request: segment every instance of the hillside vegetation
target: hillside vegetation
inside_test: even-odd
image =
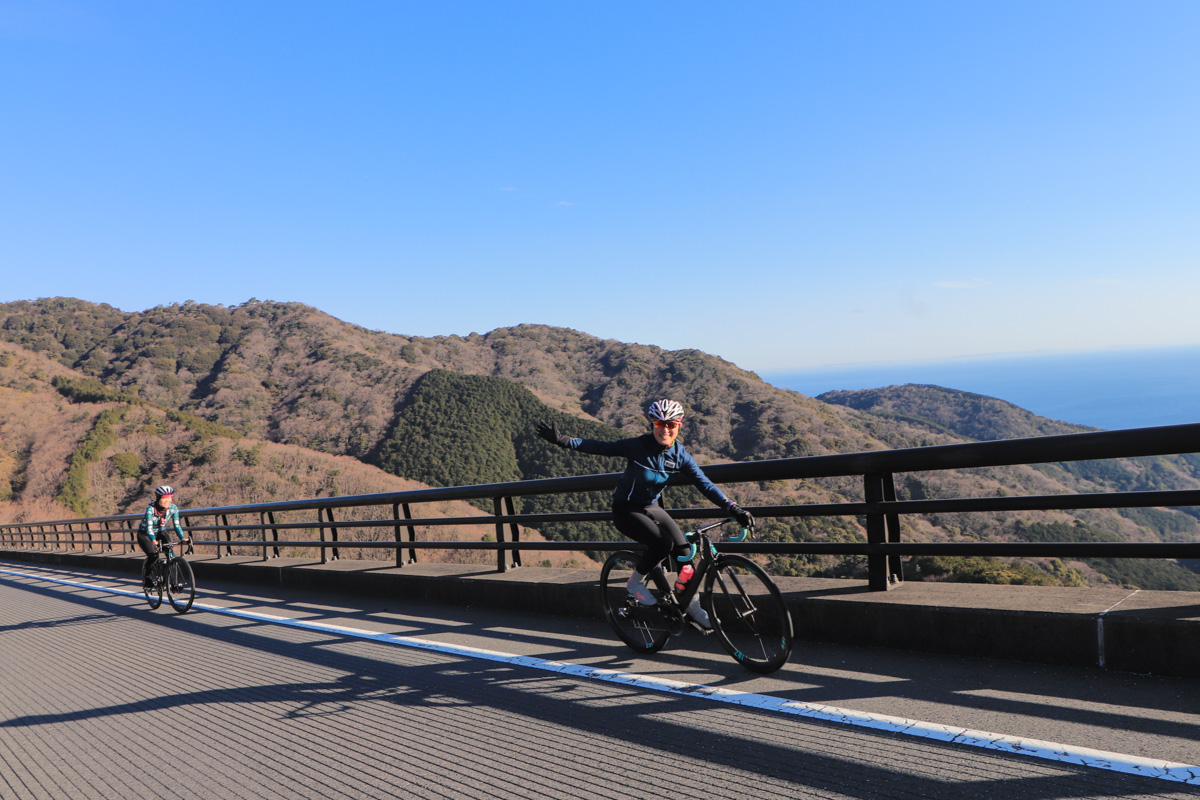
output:
[[[97,392],[82,394],[73,388],[88,380],[39,355],[0,342],[0,524],[141,512],[151,500],[151,487],[166,482],[178,487],[177,501],[183,510],[264,502],[414,490],[427,484],[393,475],[360,460],[242,436],[236,430],[186,412],[161,409],[141,401],[112,400]],[[491,525],[422,527],[417,534],[422,541],[475,540],[492,537]],[[420,559],[458,563],[495,564],[495,555],[485,551],[425,550],[420,551]],[[463,502],[440,502],[420,506],[422,517],[466,517],[483,513]],[[342,531],[341,541],[391,539],[391,526]],[[553,551],[536,557],[548,565],[581,565],[589,561],[583,553]],[[393,551],[345,547],[342,557],[390,559]],[[315,528],[280,532],[283,541],[319,538]],[[312,521],[313,512],[286,512],[275,515],[279,523]],[[339,511],[339,521],[372,518],[363,511]],[[257,515],[230,521],[239,524],[257,522]],[[284,554],[312,556],[312,552],[286,549]],[[209,525],[213,520],[201,516],[192,524]],[[540,538],[532,531],[525,539]]]
[[[865,451],[1086,430],[1033,415],[1002,401],[938,387],[892,387],[867,393],[832,393],[816,399],[776,388],[724,360],[693,350],[675,351],[605,340],[567,329],[525,324],[480,335],[421,338],[367,331],[297,303],[252,302],[232,307],[187,303],[131,313],[68,298],[0,304],[0,335],[11,358],[36,359],[57,411],[38,420],[15,412],[0,430],[7,454],[0,475],[10,474],[9,504],[53,503],[61,496],[73,455],[95,430],[102,410],[127,409],[106,423],[117,436],[86,469],[92,474],[107,469],[131,473],[126,496],[87,494],[88,509],[114,511],[158,477],[205,491],[216,483],[223,503],[251,502],[296,488],[284,452],[339,459],[376,477],[435,485],[459,485],[613,471],[620,465],[555,449],[533,436],[535,420],[556,421],[572,435],[611,438],[641,433],[646,400],[666,396],[683,401],[688,414],[682,437],[702,463]],[[901,496],[914,498],[1098,491],[1132,487],[1194,488],[1200,485],[1198,464],[1190,457],[1092,464],[1025,466],[896,476]],[[1102,511],[940,515],[904,519],[904,538],[919,541],[1022,540],[1048,531],[1082,541],[1089,536],[1148,541],[1194,539],[1200,526],[1190,512],[1167,509],[1124,513]],[[1078,584],[1117,582],[1149,588],[1200,588],[1193,573],[1169,563],[1155,576],[1085,563],[985,561],[980,564],[949,560],[911,565],[914,577]],[[861,484],[853,478],[727,486],[743,506],[860,500]],[[865,532],[856,518],[792,518],[764,520],[759,533],[768,540],[862,540]],[[860,561],[812,557],[773,560],[776,572],[803,575],[862,575]],[[607,498],[597,495],[523,499],[525,511],[602,510]],[[546,526],[546,536],[579,540],[610,538],[609,526]],[[32,464],[27,425],[58,441],[55,458]],[[669,505],[705,504],[693,490],[671,489]],[[347,489],[301,478],[300,495]],[[212,467],[197,475],[204,448],[218,441]],[[259,451],[252,486],[242,471],[255,448]],[[170,457],[147,439],[169,442]],[[206,437],[196,431],[201,424],[216,426]]]

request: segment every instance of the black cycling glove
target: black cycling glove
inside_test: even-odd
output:
[[[735,519],[742,528],[751,528],[754,524],[753,516],[747,511],[741,508],[735,503],[731,501],[727,509],[727,513]]]
[[[537,426],[537,435],[549,442],[564,448],[568,447],[571,437],[561,433],[556,424],[550,425],[540,421]]]

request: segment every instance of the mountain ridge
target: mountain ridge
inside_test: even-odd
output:
[[[756,374],[696,350],[667,351],[650,345],[629,344],[545,325],[521,325],[468,336],[415,337],[364,330],[302,304],[259,301],[228,307],[188,303],[129,313],[69,297],[0,304],[0,340],[34,351],[71,372],[73,381],[93,380],[110,391],[228,427],[253,440],[306,448],[379,466],[389,437],[414,406],[422,379],[437,370],[472,378],[461,390],[480,399],[474,412],[513,439],[491,444],[495,474],[521,474],[529,459],[512,448],[533,427],[515,428],[521,417],[561,414],[562,425],[600,425],[629,436],[645,430],[642,412],[646,400],[664,396],[679,398],[688,410],[684,444],[704,463],[935,445],[979,439],[1002,428],[1051,431],[1052,423],[997,400],[934,387],[899,389],[873,396],[812,398],[764,383]],[[1029,514],[906,519],[905,537],[914,540],[1014,539],[1023,525],[1077,524],[1131,541],[1194,536],[1195,518],[1169,511],[1170,525],[1101,512]],[[1108,486],[1102,474],[1052,465],[897,477],[903,496],[982,496],[998,493],[1050,493]],[[744,506],[860,499],[861,487],[849,479],[737,485],[729,489]],[[798,540],[862,536],[861,525],[853,519],[764,520],[760,533],[768,540]],[[1197,464],[1170,460],[1118,463],[1113,474],[1127,483],[1200,486]],[[790,574],[853,574],[861,565],[834,565],[827,559],[781,559],[772,567]],[[502,384],[478,384],[474,379],[497,379],[523,388],[533,399],[491,402],[510,393]],[[435,428],[438,416],[414,415],[409,421],[419,432]],[[558,463],[553,469],[589,473],[587,461]],[[1052,575],[1051,568],[1034,562],[1029,569]],[[1097,581],[1103,577],[1081,564],[1082,573]],[[442,444],[447,460],[453,461],[452,445]]]

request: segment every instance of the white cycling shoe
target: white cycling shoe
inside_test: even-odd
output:
[[[646,576],[640,573],[635,570],[626,585],[627,592],[636,598],[640,604],[647,605],[656,605],[658,601],[646,584]]]
[[[691,599],[686,612],[692,620],[702,628],[706,630],[711,629],[711,622],[708,613],[701,607],[699,593]]]

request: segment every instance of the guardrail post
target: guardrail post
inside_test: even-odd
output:
[[[401,508],[404,520],[413,520],[410,504],[406,503],[394,503],[393,508],[393,518],[396,522],[395,527],[395,539],[398,545],[402,541],[401,526],[399,522]],[[415,527],[410,524],[406,526],[409,542],[416,542]],[[403,566],[402,547],[396,546],[396,563],[397,567]],[[417,552],[415,548],[410,547],[408,563],[417,563]]]
[[[508,559],[502,546],[504,542],[504,524],[498,520],[495,524],[495,533],[497,544],[497,567],[499,572],[506,572],[508,568]],[[499,520],[502,515],[502,497],[493,497],[493,508],[495,517]]]
[[[264,562],[268,560],[268,548],[265,544],[266,540],[265,513],[260,511],[259,514],[259,521],[260,525],[259,529],[259,538],[265,543],[262,547],[260,560]]]
[[[228,515],[223,513],[218,521],[218,525],[223,526],[218,532],[217,539],[218,543],[217,552],[220,557],[220,530],[224,530],[226,542],[226,555],[233,556],[232,541],[232,532],[229,528]]]
[[[515,522],[509,523],[511,539],[512,543],[519,543],[520,539],[520,530],[519,525]],[[506,514],[511,517],[516,515],[514,501],[512,497],[505,497],[504,502]],[[512,566],[518,567],[522,566],[521,553],[519,549],[513,548],[512,553],[511,562]]]
[[[886,591],[899,585],[902,580],[902,567],[899,556],[883,554],[868,554],[868,581],[869,589],[875,591]],[[866,518],[868,544],[882,544],[900,541],[898,515],[894,513],[867,513]],[[893,475],[889,473],[864,475],[864,488],[865,500],[869,505],[885,501],[894,502],[896,498]]]
[[[271,527],[273,547],[272,548],[274,558],[280,557],[280,550],[278,546],[279,536],[275,518],[273,511],[267,511],[266,517]],[[263,548],[263,561],[267,560],[267,546]],[[265,529],[262,536],[265,540]],[[262,514],[260,514],[260,523],[262,520]]]
[[[334,524],[334,515],[331,507],[326,507],[326,514],[330,524],[331,540],[336,544],[339,540],[339,533],[338,529]],[[332,560],[340,560],[340,548],[334,547],[332,550]]]
[[[318,507],[318,521],[320,525],[321,542],[325,543],[325,533],[324,516],[328,517],[329,527],[331,534],[331,540],[336,544],[338,541],[338,532],[333,515],[332,508],[324,507]],[[330,560],[338,560],[340,557],[340,550],[337,546],[332,547],[332,557],[326,557],[327,548],[321,546],[321,564],[327,563]]]

